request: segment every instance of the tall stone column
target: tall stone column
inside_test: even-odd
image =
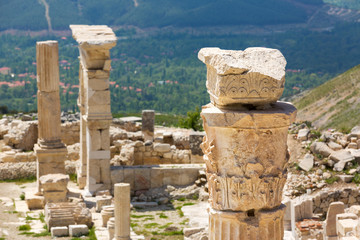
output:
[[[79,104],[81,107],[81,115],[82,113],[80,134],[81,138],[81,158],[82,165],[80,169],[83,170],[85,166],[85,158],[86,160],[86,174],[82,173],[82,177],[86,176],[86,186],[85,188],[87,195],[92,195],[96,192],[102,190],[111,190],[110,167],[110,139],[109,130],[112,119],[110,100],[109,79],[111,66],[110,53],[110,49],[116,45],[116,37],[113,31],[109,27],[102,25],[96,25],[92,26],[84,25],[70,25],[74,39],[79,43],[80,61],[80,74],[79,72],[81,90],[79,98]]]
[[[115,216],[115,232],[114,239],[112,240],[129,240],[130,238],[130,184],[126,183],[119,183],[114,185],[114,190],[115,210],[114,212]]]
[[[64,163],[67,150],[61,139],[60,101],[59,92],[59,82],[58,41],[45,41],[43,42],[37,42],[36,46],[37,66],[37,84],[38,90],[37,94],[38,100],[38,141],[34,148],[37,158],[37,182],[39,194],[41,192],[41,188],[39,180],[42,175],[60,173],[65,174],[65,167]]]
[[[216,240],[232,239],[247,240],[263,239],[268,240],[278,240],[283,239],[284,231],[283,223],[284,207],[281,203],[283,189],[287,176],[287,164],[288,160],[287,145],[288,126],[295,120],[296,108],[289,103],[277,101],[280,97],[284,89],[286,60],[278,50],[263,48],[249,48],[243,51],[222,50],[218,48],[205,48],[200,50],[198,56],[207,66],[207,88],[210,95],[211,103],[203,107],[201,115],[203,119],[206,135],[202,144],[209,188],[209,239]]]
[[[154,139],[154,134],[155,116],[155,111],[153,110],[143,110],[142,113],[142,132],[144,137],[144,141],[150,140],[153,141]]]

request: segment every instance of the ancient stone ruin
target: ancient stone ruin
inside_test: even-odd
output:
[[[110,51],[116,44],[117,39],[114,33],[109,27],[104,26],[70,25],[74,38],[79,44],[80,60],[79,79],[80,83],[79,106],[81,113],[80,139],[81,157],[81,165],[79,175],[79,184],[84,187],[84,180],[86,176],[86,190],[90,196],[97,191],[111,189],[110,168],[110,139],[109,130],[112,119],[110,101],[109,78],[111,66]]]
[[[39,121],[38,134],[38,141],[34,148],[37,158],[37,174],[38,192],[41,193],[41,189],[40,178],[45,175],[58,173],[65,174],[65,169],[64,160],[67,153],[67,149],[61,140],[60,125],[60,109],[59,86],[59,78],[58,45],[57,41],[47,41],[43,42],[37,42],[36,47],[37,64],[38,108],[38,117]]]
[[[281,204],[283,188],[286,180],[288,155],[287,150],[287,136],[288,128],[295,119],[296,111],[295,107],[288,103],[277,101],[282,93],[285,81],[285,70],[286,60],[278,50],[263,48],[249,48],[244,51],[238,51],[222,50],[218,48],[202,48],[197,56],[207,65],[207,79],[206,86],[210,95],[211,103],[203,107],[201,114],[203,119],[206,136],[202,145],[209,186],[209,239],[215,240],[226,239],[238,239],[242,240],[261,239],[282,240],[284,235],[283,219],[285,206]]]

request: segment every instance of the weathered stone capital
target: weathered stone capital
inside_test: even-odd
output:
[[[226,106],[236,108],[240,105],[247,105],[262,106],[267,104],[276,102],[283,93],[285,81],[285,72],[286,60],[279,50],[266,48],[249,48],[243,51],[223,50],[216,48],[204,48],[199,51],[198,55],[199,59],[207,65],[207,80],[206,85],[212,103],[220,107]]]

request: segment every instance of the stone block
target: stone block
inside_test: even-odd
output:
[[[163,169],[159,167],[160,168],[151,168],[151,188],[159,188],[164,186],[163,181],[164,175],[164,171]]]
[[[345,206],[343,202],[332,202],[329,207],[327,214],[327,218],[325,222],[326,224],[325,232],[325,236],[335,236],[337,235],[336,228],[336,215],[339,214],[344,213]]]
[[[64,237],[69,236],[69,231],[68,227],[64,226],[62,227],[52,227],[51,230],[51,237],[53,238],[60,237]]]
[[[69,181],[69,176],[65,174],[48,174],[40,177],[40,183],[43,190],[44,191],[67,191],[67,185]]]
[[[107,206],[111,205],[112,201],[112,196],[108,196],[102,195],[104,196],[97,196],[96,199],[96,211],[99,212],[102,210],[103,206]]]
[[[135,191],[140,190],[147,190],[151,188],[150,168],[135,168],[134,171],[134,189]]]
[[[105,128],[107,129],[102,129],[101,132],[101,149],[104,150],[109,150],[110,148],[110,137],[109,128]]]
[[[89,89],[88,94],[88,107],[90,108],[95,105],[106,105],[110,104],[110,92],[109,90],[99,91],[90,91]]]
[[[205,133],[203,132],[194,132],[189,135],[189,139],[191,154],[196,155],[203,156],[203,152],[201,148],[200,149],[200,144],[201,144],[205,135]]]
[[[129,167],[124,167],[123,171],[124,175],[124,179],[123,182],[125,183],[129,183],[130,185],[130,187],[133,191],[135,186],[135,184],[134,186],[135,182],[135,172],[134,168],[131,167],[127,168]]]
[[[111,181],[113,186],[115,183],[119,183],[124,182],[124,171],[123,167],[116,166],[112,166],[114,167],[111,167]]]
[[[349,213],[351,213],[356,214],[359,218],[360,216],[360,205],[354,205],[349,208]]]
[[[45,203],[49,203],[66,202],[67,200],[67,191],[44,191],[43,194],[45,199]]]
[[[299,167],[306,171],[311,171],[309,170],[313,167],[314,161],[314,156],[311,154],[306,154],[303,159],[302,158],[299,162]]]
[[[43,209],[45,205],[44,197],[43,196],[39,196],[31,195],[30,196],[26,196],[26,202],[28,206],[29,209],[32,210],[39,209]]]
[[[88,226],[84,224],[79,224],[81,225],[69,225],[69,236],[72,237],[79,237],[88,235],[89,231],[89,230]]]
[[[95,91],[99,91],[108,90],[109,88],[109,79],[107,78],[89,78],[88,81],[88,87]]]
[[[163,153],[168,152],[172,151],[171,150],[171,148],[170,144],[155,143],[154,146],[154,151]]]
[[[144,157],[143,164],[144,165],[156,165],[163,164],[165,163],[161,161],[163,160],[159,158],[161,157],[155,156],[152,156],[148,157]]]
[[[308,129],[300,129],[297,136],[297,139],[301,141],[306,141],[308,139],[308,135],[310,132],[310,130]]]
[[[89,151],[88,154],[88,158],[92,160],[111,159],[110,158],[111,155],[110,150],[100,150],[98,151]]]
[[[348,213],[344,214],[338,214],[336,217],[336,227],[337,235],[341,237],[348,235],[348,233],[352,232],[355,234],[358,223],[358,219],[356,215],[351,213]]]

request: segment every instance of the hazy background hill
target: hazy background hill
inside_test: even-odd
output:
[[[205,0],[122,0],[12,0],[0,0],[0,30],[10,29],[33,30],[41,30],[50,27],[55,30],[67,30],[69,24],[104,24],[113,26],[122,25],[132,25],[140,27],[163,27],[167,26],[184,27],[191,27],[241,25],[265,25],[284,24],[305,23],[310,19],[318,16],[329,10],[321,0]],[[357,9],[359,4],[347,4],[345,0],[323,0],[335,5]],[[48,6],[48,19],[45,11]],[[323,14],[322,18],[329,14]]]

